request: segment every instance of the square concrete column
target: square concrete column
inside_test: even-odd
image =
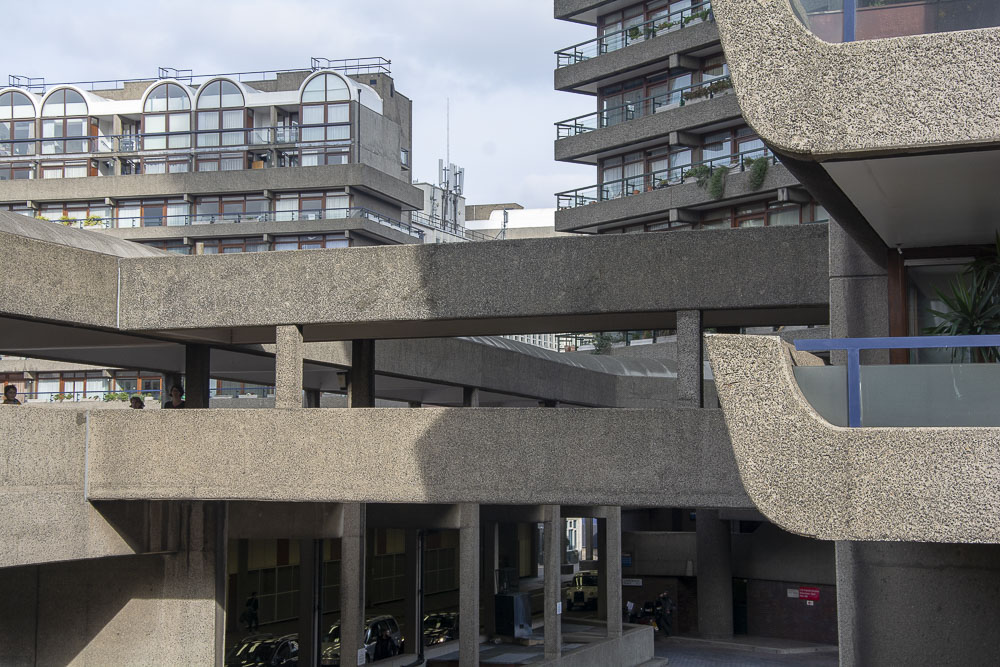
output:
[[[460,518],[459,539],[459,661],[461,665],[474,667],[479,665],[479,656],[480,552],[479,504],[473,503],[461,503],[459,507]]]
[[[423,590],[421,582],[422,566],[422,547],[423,543],[420,533],[417,529],[406,529],[405,534],[404,577],[403,622],[400,627],[405,640],[404,652],[408,654],[417,654],[423,642],[422,603]]]
[[[344,503],[343,508],[343,528],[341,554],[341,652],[340,657],[342,665],[354,665],[363,646],[363,626],[365,618],[365,575],[366,509],[364,503]]]
[[[304,346],[302,332],[298,326],[291,325],[276,327],[275,382],[275,407],[280,409],[301,408],[303,404],[302,392],[303,388],[303,360]]]
[[[622,594],[621,529],[621,508],[617,506],[601,507],[602,518],[598,519],[599,535],[599,551],[601,555],[598,565],[600,594],[598,599],[599,617],[606,621],[607,633],[608,638],[617,638],[622,636]]]
[[[463,387],[463,407],[480,407],[480,392],[479,388],[471,387]]]
[[[185,373],[186,377],[185,396],[185,409],[209,408],[210,392],[210,346],[202,344],[186,344],[185,349]]]
[[[480,570],[480,591],[482,615],[480,621],[485,635],[488,640],[496,634],[495,596],[497,592],[497,571],[499,567],[499,524],[493,520],[481,524],[481,550],[482,560]]]
[[[678,407],[703,408],[703,359],[702,336],[702,314],[700,310],[683,310],[677,312],[677,372],[676,393]]]
[[[696,522],[698,627],[701,636],[707,638],[728,638],[733,636],[732,560],[730,522],[720,519],[718,510],[697,509]]]
[[[352,365],[351,370],[348,374],[348,407],[375,407],[375,341],[371,339],[352,340]]]
[[[298,666],[303,667],[319,667],[321,641],[322,569],[323,559],[322,540],[310,539],[301,539],[299,543],[299,565],[300,571],[299,594],[299,614],[298,633],[299,639]]]
[[[546,660],[558,659],[561,655],[561,605],[562,601],[561,588],[562,537],[560,533],[563,526],[561,515],[561,507],[557,505],[544,505],[543,512],[545,526],[544,541],[544,652]]]

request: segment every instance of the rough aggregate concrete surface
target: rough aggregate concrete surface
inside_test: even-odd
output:
[[[830,425],[808,404],[795,383],[790,363],[778,337],[711,335],[705,339],[742,481],[755,506],[774,523],[793,533],[827,540],[952,542],[957,543],[1000,543],[1000,430],[998,428],[841,428]]]
[[[820,159],[839,155],[891,153],[925,147],[996,144],[1000,139],[1000,105],[995,94],[1000,86],[1000,28],[994,28],[832,44],[820,40],[795,18],[788,0],[714,0],[713,9],[744,117],[763,139],[779,151],[807,159]]]

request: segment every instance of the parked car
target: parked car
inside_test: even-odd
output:
[[[577,573],[574,577],[572,584],[567,588],[565,598],[567,610],[571,610],[575,607],[585,607],[592,606],[596,609],[598,602],[598,574],[596,570],[585,570]]]
[[[276,637],[270,634],[256,634],[246,637],[234,646],[227,655],[224,663],[226,667],[290,667],[298,665],[298,634],[290,634]]]
[[[428,646],[458,639],[459,635],[459,625],[458,614],[453,612],[444,612],[440,613],[426,614],[423,620],[424,638],[424,645]]]
[[[375,656],[376,642],[382,632],[388,630],[396,654],[402,651],[403,639],[398,624],[392,615],[384,615],[367,619],[364,628],[364,646],[366,653],[366,662],[374,662]],[[323,638],[321,648],[321,659],[320,664],[326,667],[340,667],[340,621],[332,625]],[[344,664],[354,665],[352,660]]]

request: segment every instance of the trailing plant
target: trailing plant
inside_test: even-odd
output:
[[[684,172],[683,179],[694,178],[699,186],[703,188],[706,188],[712,175],[712,168],[706,164],[700,164],[702,165],[697,165]]]
[[[130,395],[126,392],[109,392],[104,394],[103,399],[105,402],[120,401],[126,401],[130,400]]]
[[[70,226],[77,222],[77,220],[68,216],[64,215],[57,220],[63,225],[66,226]]]
[[[628,31],[628,36],[630,40],[635,41],[639,39],[641,32],[639,27],[635,26],[636,27],[631,27]]]
[[[44,216],[40,215],[38,215],[34,216],[35,219],[43,221],[50,221],[50,219]]]
[[[93,226],[97,226],[103,224],[104,220],[101,216],[90,216],[81,221],[84,227],[85,226],[89,227]]]
[[[966,335],[983,335],[1000,333],[1000,231],[995,238],[994,254],[976,259],[965,267],[960,274],[949,282],[950,293],[946,294],[940,290],[936,290],[938,297],[948,309],[940,312],[931,308],[930,312],[941,320],[938,324],[924,329],[924,334],[949,336]],[[1000,347],[970,348],[972,362],[1000,362]],[[966,356],[965,348],[952,348],[952,360],[956,361]]]
[[[764,156],[754,159],[744,159],[744,168],[749,174],[748,184],[750,189],[755,191],[761,188],[765,180],[769,167],[770,161],[768,157]]]
[[[616,342],[617,338],[610,334],[600,332],[595,335],[594,342],[594,349],[592,354],[597,355],[604,355],[609,354],[614,342]]]
[[[682,92],[682,98],[686,101],[713,96],[725,90],[732,88],[732,81],[728,78],[713,81],[707,85]]]
[[[728,173],[728,168],[723,166],[717,166],[712,171],[708,184],[707,190],[710,196],[714,199],[720,199],[724,195],[725,185],[725,180]]]

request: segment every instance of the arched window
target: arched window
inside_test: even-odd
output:
[[[35,111],[34,106],[28,96],[18,91],[8,91],[0,95],[0,156],[15,156],[32,155],[35,151],[34,139],[35,135]]]
[[[88,152],[88,106],[82,95],[75,90],[64,88],[51,93],[46,99],[42,108],[42,154],[80,153]]]
[[[190,147],[190,120],[191,100],[186,90],[180,85],[173,83],[164,83],[156,86],[147,95],[144,106],[143,127],[143,150],[158,150]]]
[[[242,92],[234,83],[226,80],[216,80],[205,85],[199,94],[197,103],[198,113],[198,135],[197,146],[202,147],[233,146],[246,144],[243,131],[227,132],[212,132],[212,130],[243,129],[246,123],[244,106],[245,102]]]
[[[304,144],[300,161],[301,166],[347,163],[351,137],[350,92],[346,82],[337,75],[324,73],[314,76],[303,88],[301,100],[301,140]]]

